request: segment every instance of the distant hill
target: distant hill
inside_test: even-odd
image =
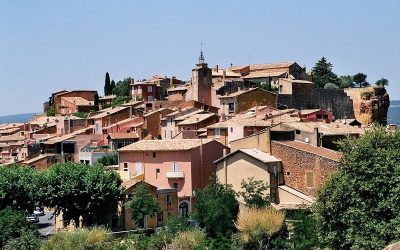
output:
[[[0,124],[3,123],[21,123],[29,121],[30,119],[34,117],[35,114],[39,114],[40,112],[36,113],[32,113],[18,114],[14,115],[0,116]]]

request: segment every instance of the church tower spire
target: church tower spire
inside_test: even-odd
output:
[[[199,64],[203,64],[205,61],[202,48],[203,44],[203,42],[201,42],[200,45],[201,45],[201,49],[199,59]]]

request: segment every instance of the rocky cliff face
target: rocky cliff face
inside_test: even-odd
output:
[[[381,87],[367,87],[365,88],[355,88],[345,89],[346,94],[352,99],[353,103],[354,115],[357,120],[364,125],[368,125],[377,122],[383,124],[387,124],[387,116],[388,110],[390,103],[389,96],[385,88]]]

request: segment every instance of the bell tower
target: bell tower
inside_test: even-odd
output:
[[[212,71],[205,62],[204,56],[202,48],[203,43],[201,43],[201,49],[199,58],[199,62],[196,65],[195,69],[192,70],[192,82],[193,86],[197,92],[197,96],[195,93],[194,97],[198,100],[195,100],[206,104],[211,106],[211,98],[212,76]]]

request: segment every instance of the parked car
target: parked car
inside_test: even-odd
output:
[[[39,221],[39,216],[35,214],[32,214],[28,216],[27,219],[29,221],[33,223],[38,223]]]
[[[42,207],[36,207],[34,211],[33,210],[33,214],[35,214],[39,216],[43,216],[44,214],[44,208]]]

